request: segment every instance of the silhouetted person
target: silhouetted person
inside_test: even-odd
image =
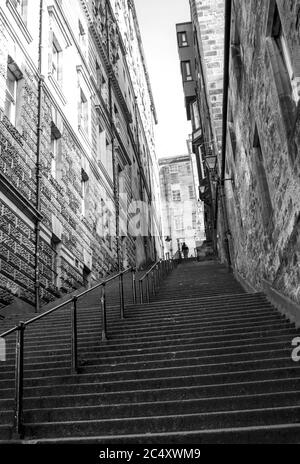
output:
[[[185,243],[186,242],[183,242],[182,246],[182,250],[184,258],[185,259],[189,258],[188,257],[189,248],[188,247]]]

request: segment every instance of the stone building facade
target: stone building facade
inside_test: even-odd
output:
[[[214,250],[225,260],[223,241],[219,237],[223,236],[224,223],[221,216],[216,217],[220,199],[219,191],[220,183],[220,150],[222,138],[223,73],[224,39],[224,1],[204,0],[190,0],[191,22],[177,24],[176,29],[179,54],[187,115],[187,119],[191,121],[192,129],[190,144],[190,151],[195,155],[197,163],[200,189],[199,196],[204,204],[204,210],[205,226],[207,241],[212,243]],[[218,230],[222,231],[219,235]]]
[[[232,3],[230,52],[227,130],[226,175],[234,180],[225,184],[229,223],[232,236],[232,261],[236,270],[257,289],[261,289],[265,280],[278,291],[295,302],[300,304],[300,108],[299,104],[300,96],[300,1],[272,0],[246,3],[239,0]]]
[[[0,5],[0,266],[0,299],[2,305],[19,298],[37,307],[81,286],[88,285],[117,270],[132,265],[139,266],[159,256],[161,249],[160,213],[156,210],[153,221],[143,235],[129,230],[130,217],[137,213],[132,205],[141,200],[149,204],[158,193],[158,167],[155,151],[153,133],[156,115],[142,47],[137,45],[138,23],[132,1],[60,0],[7,0]],[[132,23],[124,25],[121,20],[127,13]],[[134,82],[132,75],[137,75],[138,83]]]
[[[198,199],[197,192],[195,186],[195,179],[192,161],[189,155],[178,156],[163,158],[159,159],[160,173],[160,182],[163,226],[164,246],[166,255],[174,256],[179,249],[181,252],[181,246],[184,241],[189,248],[189,256],[195,256],[196,252],[196,247],[200,247],[205,238],[204,227],[203,204]]]
[[[213,217],[216,244],[220,259],[229,263],[237,274],[255,290],[270,289],[299,304],[300,300],[300,268],[299,264],[300,222],[299,139],[300,51],[300,1],[274,0],[244,2],[240,0],[220,2],[190,0],[192,22],[177,25],[177,33],[187,30],[191,37],[190,50],[190,60],[194,59],[194,95],[188,95],[184,84],[188,118],[192,121],[193,133],[191,143],[193,151],[198,157],[201,195],[205,204],[205,211]],[[221,38],[224,34],[224,29],[221,25],[221,11],[225,28],[225,51],[224,76],[226,87],[222,88],[220,75],[210,68],[216,58],[215,71],[223,65]],[[211,134],[217,143],[207,152],[205,148]],[[227,110],[225,121],[227,126],[222,127],[222,114],[221,101],[224,95],[223,109]],[[217,44],[221,47],[212,54],[209,45],[213,47]],[[182,52],[179,42],[179,54],[182,61]],[[218,145],[220,140],[225,141],[222,147]],[[216,166],[208,161],[216,159]]]

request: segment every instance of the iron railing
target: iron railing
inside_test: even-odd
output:
[[[119,284],[120,320],[125,318],[124,285],[124,275],[132,272],[132,298],[133,304],[137,304],[136,269],[132,267],[113,276],[69,299],[49,310],[25,322],[21,322],[16,326],[0,335],[1,339],[16,332],[16,339],[15,384],[15,397],[13,433],[14,437],[19,438],[23,438],[23,401],[24,379],[24,351],[25,331],[26,327],[42,319],[64,307],[71,303],[71,374],[79,374],[78,349],[78,333],[77,326],[78,300],[84,296],[98,288],[101,288],[100,304],[101,308],[101,340],[105,342],[108,338],[107,333],[107,323],[106,290],[107,284],[118,278]],[[150,284],[152,288],[152,294],[155,294],[161,281],[177,264],[178,260],[159,260],[153,265],[139,281],[140,298],[140,302],[144,303],[144,291],[146,290],[147,301],[150,302]],[[146,289],[143,287],[146,282]]]
[[[68,305],[71,304],[71,374],[77,374],[79,370],[78,359],[78,342],[77,319],[78,300],[84,296],[98,288],[101,288],[101,296],[100,300],[101,306],[101,340],[106,342],[107,338],[106,290],[106,285],[119,277],[120,318],[124,320],[124,312],[125,308],[124,299],[124,275],[130,272],[132,273],[132,285],[133,303],[136,304],[136,269],[132,267],[117,274],[73,297],[45,312],[25,322],[21,322],[16,326],[0,335],[1,339],[16,332],[16,352],[15,375],[15,401],[14,418],[13,433],[15,437],[21,438],[23,434],[23,399],[24,377],[24,349],[25,331],[26,327],[34,323]]]
[[[161,280],[168,275],[170,271],[176,267],[178,263],[178,260],[172,260],[169,259],[165,260],[158,260],[144,275],[139,281],[139,302],[142,303],[144,302],[144,296],[146,302],[150,303],[151,295],[155,295],[159,287]]]

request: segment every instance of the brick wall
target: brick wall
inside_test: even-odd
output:
[[[200,51],[205,69],[206,77],[207,89],[210,102],[212,120],[217,139],[220,141],[222,134],[222,114],[223,92],[223,67],[224,45],[224,0],[220,1],[214,0],[191,0],[191,10],[194,23],[199,26],[201,41],[200,45],[201,49]]]

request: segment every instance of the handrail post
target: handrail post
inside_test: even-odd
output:
[[[147,301],[149,304],[150,300],[150,293],[149,278],[149,274],[147,274],[146,291],[147,289]]]
[[[106,310],[106,294],[105,283],[103,283],[103,285],[101,287],[101,314],[102,322],[102,341],[107,341],[107,329]]]
[[[16,354],[15,377],[15,400],[14,423],[14,436],[17,438],[22,438],[23,434],[23,398],[24,376],[24,333],[26,326],[24,322],[20,322],[16,334]]]
[[[140,299],[140,303],[143,303],[143,282],[141,278],[139,281],[139,287]]]
[[[153,269],[151,273],[152,285],[152,295],[155,295],[155,282],[154,271]]]
[[[74,296],[73,300],[73,304],[71,310],[71,314],[72,336],[71,334],[72,340],[72,351],[71,370],[73,374],[77,374],[78,372],[78,353],[77,332],[77,300],[78,300],[77,296]]]
[[[120,305],[120,319],[123,320],[124,318],[124,286],[123,277],[123,273],[121,273],[119,277],[119,287]]]
[[[159,285],[159,267],[158,264],[155,268],[156,274],[156,290],[158,289]]]
[[[136,304],[137,299],[136,286],[136,269],[134,268],[132,268],[132,290],[133,300],[133,304]]]

